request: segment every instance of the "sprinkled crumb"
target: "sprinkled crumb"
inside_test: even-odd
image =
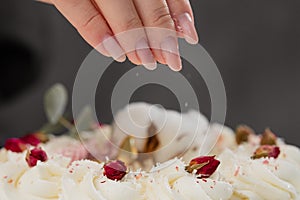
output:
[[[238,167],[235,172],[234,175],[235,176],[237,176],[239,173],[240,167]]]
[[[264,160],[263,163],[263,164],[268,165],[269,163],[269,161],[268,160]]]

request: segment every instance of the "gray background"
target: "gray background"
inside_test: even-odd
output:
[[[279,135],[285,137],[289,143],[300,145],[300,104],[300,22],[300,1],[294,0],[285,1],[279,0],[227,0],[223,1],[215,0],[192,0],[197,28],[200,35],[200,42],[210,54],[216,63],[224,79],[228,100],[227,124],[232,127],[244,122],[260,132],[266,127],[270,127]],[[78,68],[85,57],[91,49],[80,37],[74,28],[51,6],[28,0],[10,0],[0,2],[0,45],[1,49],[0,88],[0,145],[8,137],[22,135],[27,132],[38,129],[46,121],[42,104],[44,91],[54,83],[60,82],[66,85],[71,93],[73,82]],[[101,81],[97,95],[97,110],[101,115],[100,120],[104,122],[111,122],[111,117],[109,104],[111,91],[118,78],[132,66],[128,62],[124,64],[114,64],[107,70],[106,75]],[[133,102],[142,100],[154,103],[159,103],[168,108],[178,109],[178,103],[172,93],[165,88],[152,85],[141,87],[132,98]],[[198,93],[201,109],[206,115],[210,115],[210,103],[207,89],[203,81],[193,70],[188,63],[184,63],[184,69],[181,73],[185,75]]]

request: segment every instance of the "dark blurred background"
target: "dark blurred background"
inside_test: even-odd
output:
[[[294,0],[287,1],[277,0],[228,0],[224,1],[214,0],[192,0],[197,27],[200,37],[200,42],[209,53],[216,63],[222,75],[225,84],[228,100],[227,125],[234,127],[241,123],[246,123],[259,132],[268,127],[281,136],[286,138],[287,142],[300,146],[300,104],[300,1]],[[43,109],[43,95],[47,88],[59,81],[66,85],[71,96],[72,88],[76,73],[86,55],[91,51],[91,47],[84,42],[76,31],[54,7],[30,0],[10,0],[0,2],[0,45],[1,49],[0,88],[0,145],[8,137],[22,135],[27,132],[38,129],[47,121]],[[125,64],[114,64],[106,71],[106,75],[101,81],[97,94],[97,111],[101,113],[101,121],[107,123],[111,122],[110,103],[110,96],[112,89],[118,78],[132,67],[127,61]],[[173,94],[165,88],[153,85],[149,85],[141,88],[133,94],[132,101],[145,101],[161,104],[168,108],[178,109],[178,104]],[[194,88],[198,93],[201,109],[207,116],[210,112],[210,103],[207,89],[202,79],[194,73],[189,64],[185,62],[182,74],[189,79]]]

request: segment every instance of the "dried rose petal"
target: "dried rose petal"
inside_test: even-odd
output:
[[[262,135],[260,144],[263,145],[276,145],[277,139],[276,135],[269,129],[266,129],[264,133]]]
[[[201,175],[200,178],[207,178],[211,176],[216,170],[220,163],[220,161],[215,159],[215,156],[203,156],[201,157],[197,157],[190,161],[189,166],[186,167],[186,170],[191,173],[195,170],[196,170],[196,174]]]
[[[18,153],[22,152],[27,149],[27,146],[26,145],[21,139],[17,138],[11,138],[7,140],[6,141],[4,146],[6,150],[10,150],[10,151]]]
[[[39,161],[44,162],[48,160],[48,158],[46,152],[40,148],[35,148],[33,149],[29,152],[27,153],[26,160],[29,166],[29,167],[33,167],[36,166],[38,160]]]
[[[237,144],[240,144],[244,142],[248,142],[248,139],[250,135],[254,135],[256,133],[251,128],[245,125],[241,125],[236,128],[236,140]]]
[[[112,161],[105,164],[104,167],[104,172],[103,174],[108,178],[112,180],[120,180],[126,175],[127,167],[126,168],[125,163],[119,160],[115,160],[117,161]]]
[[[264,157],[268,157],[268,158],[272,157],[276,159],[279,156],[280,152],[280,148],[278,146],[270,145],[263,145],[259,147],[258,147],[251,158],[254,159],[258,159]]]
[[[20,138],[24,143],[29,144],[33,146],[38,146],[41,142],[39,138],[37,138],[37,136],[33,134],[28,134]]]

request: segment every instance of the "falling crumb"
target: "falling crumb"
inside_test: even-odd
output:
[[[9,184],[10,184],[14,181],[11,179],[10,179],[6,182]]]
[[[179,171],[179,167],[177,165],[176,167],[176,171]]]
[[[77,163],[74,165],[78,167],[80,165]]]
[[[9,177],[7,176],[2,177],[5,179],[6,179]]]
[[[234,175],[235,176],[237,176],[239,173],[240,167],[238,167],[235,172]]]
[[[206,179],[202,179],[203,182],[207,182],[207,180]]]
[[[70,169],[69,173],[73,173],[72,169],[71,171]]]
[[[99,183],[103,183],[102,184],[106,182],[105,180],[104,180]]]
[[[211,186],[209,187],[212,189],[215,187]]]

